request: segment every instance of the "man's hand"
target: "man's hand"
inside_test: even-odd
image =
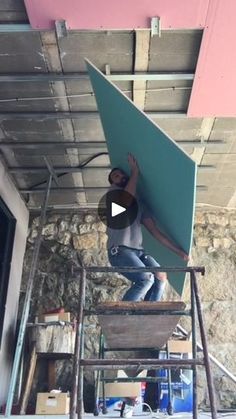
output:
[[[129,180],[125,188],[123,189],[126,191],[131,195],[131,199],[130,204],[132,203],[132,196],[135,197],[137,184],[139,173],[139,169],[137,161],[131,153],[128,153],[128,163],[130,167],[131,171],[131,176],[130,174]]]
[[[137,173],[139,173],[139,169],[138,164],[134,156],[130,153],[128,153],[128,163],[130,167],[131,171],[131,173],[139,174]]]
[[[179,256],[185,261],[188,262],[190,259],[189,255],[184,252],[185,251],[180,250],[179,252]]]

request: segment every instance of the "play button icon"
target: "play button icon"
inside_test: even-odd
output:
[[[131,225],[135,220],[137,216],[138,212],[138,205],[136,199],[131,194],[124,190],[120,188],[121,189],[112,189],[107,192],[101,199],[99,203],[98,209],[98,213],[100,218],[109,228],[114,229],[122,229],[127,227]]]
[[[111,205],[111,216],[114,217],[124,212],[125,210],[126,212],[126,208],[122,207],[121,205],[117,204],[114,202],[112,202]]]

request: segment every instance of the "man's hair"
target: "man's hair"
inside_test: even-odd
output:
[[[117,170],[122,170],[120,168],[116,167],[114,168],[110,171],[110,172],[108,176],[108,180],[111,185],[113,183],[111,177],[112,173]]]

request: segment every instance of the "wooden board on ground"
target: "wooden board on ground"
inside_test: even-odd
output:
[[[146,204],[151,211],[161,230],[188,254],[191,247],[192,237],[196,182],[196,164],[186,153],[127,97],[100,72],[97,68],[87,61],[87,67],[95,95],[106,140],[112,166],[121,168],[129,174],[129,167],[127,161],[127,155],[130,151],[138,161],[140,172],[138,187],[138,195]],[[144,248],[163,266],[186,266],[186,262],[178,256],[164,247],[146,231],[144,231]],[[185,275],[181,273],[169,273],[169,281],[176,291],[181,295],[183,290]]]
[[[133,348],[162,348],[171,336],[179,321],[181,315],[175,314],[143,314],[143,311],[149,312],[156,310],[157,312],[161,310],[176,311],[184,310],[185,306],[184,302],[153,302],[155,303],[146,302],[140,303],[121,302],[117,303],[108,303],[97,306],[98,319],[105,337],[105,341],[108,348],[126,349]],[[121,311],[122,305],[124,313],[128,310],[136,310],[137,314],[131,315],[117,314],[117,311]],[[112,310],[113,307],[114,314],[103,315],[101,313],[108,310]],[[137,313],[142,310],[142,315]]]

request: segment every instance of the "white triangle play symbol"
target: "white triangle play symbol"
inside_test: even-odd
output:
[[[126,211],[126,208],[125,208],[120,205],[113,202],[112,201],[111,208],[111,216],[114,217]]]

